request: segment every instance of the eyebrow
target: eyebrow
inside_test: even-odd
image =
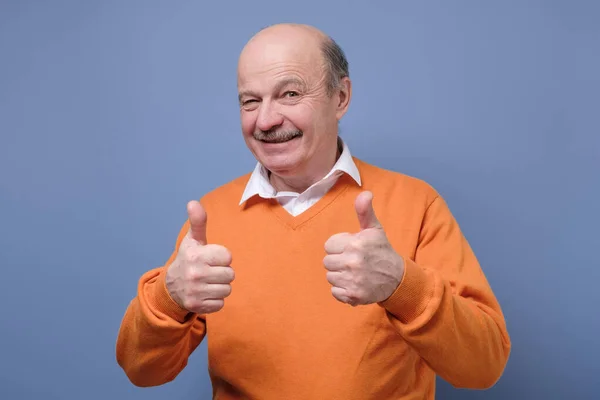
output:
[[[289,77],[281,80],[277,82],[276,86],[274,91],[277,92],[281,90],[285,87],[290,85],[297,86],[304,90],[306,89],[306,85],[303,81],[298,78],[294,77]],[[260,97],[256,92],[249,90],[244,90],[239,93],[238,100],[241,104],[242,98],[247,96],[252,97]]]
[[[288,86],[292,85],[293,86],[297,86],[303,89],[305,89],[306,86],[304,82],[298,78],[294,77],[289,77],[283,79],[276,84],[275,91],[279,91],[285,87]]]

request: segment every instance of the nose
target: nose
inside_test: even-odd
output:
[[[277,109],[276,105],[269,101],[263,101],[259,107],[256,125],[257,128],[263,131],[268,131],[279,126],[283,124],[283,117]]]

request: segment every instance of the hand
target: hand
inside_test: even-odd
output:
[[[172,298],[182,307],[193,313],[203,314],[216,312],[224,306],[224,300],[231,292],[231,283],[234,278],[234,271],[230,266],[232,258],[228,249],[222,246],[213,244],[207,244],[206,233],[207,215],[201,204],[196,201],[190,201],[187,207],[190,229],[182,241],[175,260],[168,268],[166,275],[166,286]]]
[[[396,289],[400,283],[404,272],[404,259],[396,253],[389,242],[385,233],[374,212],[372,205],[372,193],[363,191],[356,199],[355,206],[361,229],[357,234],[341,233],[331,236],[325,244],[325,250],[327,254],[324,259],[324,264],[327,271],[327,280],[332,286],[332,294],[338,300],[353,306],[370,304],[386,300]]]

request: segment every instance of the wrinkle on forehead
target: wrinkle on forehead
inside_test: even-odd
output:
[[[322,72],[324,70],[313,67],[309,69],[304,65],[279,64],[238,77],[238,96],[240,101],[245,96],[261,98],[279,93],[286,88],[300,91],[304,96],[313,97],[325,93],[326,89],[326,74]]]

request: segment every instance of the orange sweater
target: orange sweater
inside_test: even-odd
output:
[[[502,374],[510,352],[510,341],[501,309],[475,257],[443,199],[426,183],[405,175],[381,169],[355,159],[361,175],[362,188],[345,175],[317,204],[295,218],[273,200],[252,198],[242,206],[238,204],[249,175],[241,177],[211,192],[201,199],[208,215],[207,237],[209,242],[226,246],[231,251],[236,277],[223,309],[210,315],[194,315],[181,308],[170,298],[165,286],[165,269],[175,258],[178,246],[188,229],[188,222],[184,224],[171,256],[164,266],[147,272],[140,279],[137,294],[126,311],[117,341],[117,360],[131,381],[137,386],[153,386],[172,381],[187,364],[188,357],[205,337],[208,341],[209,371],[216,399],[307,400],[434,399],[435,373],[458,388],[489,388]],[[338,302],[332,295],[323,264],[324,244],[331,235],[342,232],[358,232],[359,226],[353,202],[362,190],[372,190],[374,210],[395,250],[405,259],[405,275],[396,292],[384,303],[354,307]]]

